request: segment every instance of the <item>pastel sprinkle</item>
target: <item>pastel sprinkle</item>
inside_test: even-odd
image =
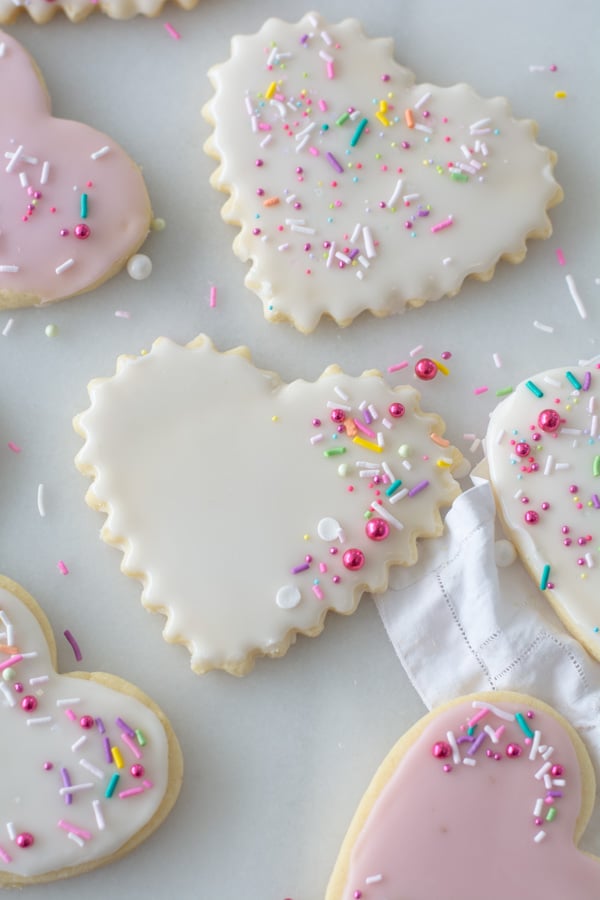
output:
[[[114,773],[111,778],[105,792],[105,796],[108,800],[112,797],[120,777],[119,773]]]
[[[565,375],[567,379],[576,390],[581,390],[582,386],[580,382],[572,372],[566,370]]]
[[[64,631],[64,636],[71,646],[73,650],[75,657],[77,661],[82,661],[82,654],[78,643],[72,633],[68,629]]]
[[[335,171],[339,173],[343,173],[344,169],[339,162],[331,152],[326,152],[326,158]]]
[[[171,38],[177,40],[181,39],[181,34],[175,29],[171,23],[165,21],[164,27],[167,32]]]
[[[57,564],[57,568],[61,574],[65,575],[69,575],[69,570],[66,564],[61,560],[59,560]]]
[[[364,130],[368,123],[368,119],[363,118],[360,122],[355,131],[350,141],[350,146],[355,147],[359,140]]]
[[[537,398],[541,398],[544,396],[543,392],[535,383],[530,380],[525,381],[525,385]]]
[[[550,573],[550,568],[551,568],[549,564],[545,564],[543,568],[541,577],[540,582],[540,590],[544,591],[547,587],[548,582]]]
[[[515,719],[526,737],[534,739],[534,733],[529,726],[521,712],[515,713]]]

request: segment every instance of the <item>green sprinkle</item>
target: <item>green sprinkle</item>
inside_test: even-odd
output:
[[[593,475],[596,476],[600,475],[600,455],[596,455],[593,461]]]
[[[529,727],[522,714],[520,713],[516,713],[515,718],[519,726],[525,735],[527,737],[532,738],[534,737],[534,733]]]
[[[550,571],[550,565],[546,564],[543,569],[540,581],[540,590],[544,591],[547,587]]]
[[[509,387],[503,388],[496,391],[496,396],[501,397],[501,396],[505,396],[513,392],[514,388],[511,386]]]
[[[465,173],[459,172],[451,173],[451,179],[455,181],[464,182],[469,182],[469,177]]]
[[[331,448],[324,451],[324,456],[329,457],[343,454],[347,451],[345,447],[334,447],[336,448]]]
[[[83,219],[87,218],[88,212],[88,195],[82,192],[80,200],[80,217]]]
[[[336,125],[343,125],[349,118],[349,114],[345,111],[336,121]]]
[[[112,797],[115,790],[120,777],[119,773],[114,773],[111,778],[105,792],[105,797],[109,799]]]
[[[350,144],[351,147],[355,147],[359,140],[361,136],[364,129],[368,123],[367,118],[363,118],[360,122],[355,131],[351,139]]]
[[[135,729],[136,738],[139,746],[143,746],[142,747],[146,745],[147,741],[144,735],[141,731],[140,729]]]
[[[572,372],[566,371],[565,375],[567,379],[576,390],[581,390],[582,386],[578,379],[574,376]]]
[[[393,494],[399,489],[402,484],[402,480],[397,479],[386,488],[386,494],[389,498]]]
[[[541,398],[543,397],[543,393],[538,386],[530,380],[525,382],[525,385],[536,397]]]
[[[546,821],[548,822],[552,822],[556,816],[557,812],[556,808],[554,807],[550,807],[546,816]]]

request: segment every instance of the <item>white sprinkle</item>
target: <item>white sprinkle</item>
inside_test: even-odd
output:
[[[469,126],[470,130],[478,129],[486,125],[490,124],[491,120],[489,116],[473,123]]]
[[[469,448],[469,452],[473,453],[477,451],[479,448],[481,444],[481,439],[479,438],[475,438],[475,439],[471,444]]]
[[[543,810],[544,804],[544,798],[538,798],[536,801],[533,812],[534,817],[540,817]]]
[[[455,764],[459,764],[461,761],[461,757],[459,748],[454,734],[452,731],[447,731],[447,740],[451,747],[453,755],[453,760]]]
[[[365,251],[368,258],[370,259],[375,257],[376,253],[372,236],[371,232],[368,226],[364,226],[362,230],[365,247]]]
[[[0,272],[11,273],[18,272],[21,268],[17,265],[12,265],[6,264],[4,265],[0,265]]]
[[[291,203],[296,199],[296,195],[295,194],[291,194],[286,197],[286,203],[290,204]]]
[[[310,235],[315,234],[315,229],[307,226],[297,225],[291,225],[291,231]]]
[[[323,435],[324,434],[320,433],[315,435],[310,438],[310,443],[314,445],[315,444],[319,442],[323,439]]]
[[[394,474],[389,465],[386,461],[382,461],[382,467],[384,471],[391,483],[393,483],[396,479]]]
[[[56,705],[59,707],[73,705],[81,702],[80,698],[61,698],[56,701]]]
[[[470,131],[470,134],[473,136],[487,134],[491,132],[491,128],[486,128],[482,129],[475,129]]]
[[[333,241],[330,247],[328,257],[326,263],[326,267],[331,267],[334,258],[336,245],[336,241]]]
[[[318,28],[319,24],[318,17],[312,13],[307,16],[308,18],[309,23],[311,24],[314,29]]]
[[[48,682],[50,676],[46,675],[42,675],[40,676],[36,676],[29,679],[29,684],[33,686],[38,684],[42,684]]]
[[[548,375],[543,376],[543,381],[557,388],[561,387],[561,381],[558,380],[553,378]]]
[[[94,152],[90,155],[92,160],[96,160],[104,156],[110,152],[110,147],[107,145]]]
[[[9,646],[14,644],[14,628],[10,619],[4,610],[0,610],[0,620],[4,626],[6,630],[6,642]]]
[[[551,769],[552,765],[550,762],[546,762],[535,774],[534,777],[538,780],[542,780],[545,774]]]
[[[377,433],[377,443],[379,447],[385,447],[385,439],[383,434],[380,430]]]
[[[260,147],[263,148],[269,144],[272,141],[273,137],[271,133],[268,133],[260,143]]]
[[[5,42],[1,42],[0,45],[0,58],[3,58],[5,54],[6,49],[6,45]]]
[[[25,188],[29,186],[29,182],[27,174],[23,171],[22,170],[19,174],[19,180],[22,187]]]
[[[372,462],[360,460],[355,463],[357,468],[363,468],[378,469],[380,464]]]
[[[79,760],[79,764],[88,771],[96,777],[100,779],[104,778],[104,772],[84,758]]]
[[[410,471],[412,470],[412,465],[408,459],[404,459],[402,463],[403,467]]]
[[[370,478],[374,476],[378,476],[381,472],[377,469],[374,470],[370,469],[361,469],[359,472],[359,477],[364,478]]]
[[[397,519],[383,506],[378,504],[374,511],[383,518],[390,524],[399,531],[402,531],[404,527],[402,523]]]
[[[275,99],[270,99],[270,105],[275,106],[281,118],[285,119],[287,114],[285,105],[282,102]]]
[[[59,793],[61,796],[67,794],[74,793],[86,790],[93,789],[95,785],[90,782],[85,783],[81,783],[62,787],[59,788]]]
[[[360,280],[362,280],[364,277],[364,273],[361,269],[357,269],[355,272],[356,277]]]
[[[529,65],[529,67],[528,68],[530,72],[538,72],[545,71],[546,67],[542,65]]]
[[[92,805],[94,813],[99,830],[105,830],[105,822],[102,811],[100,801],[96,799],[92,801]]]
[[[357,223],[352,233],[350,240],[351,243],[356,243],[362,227],[360,223]]]
[[[39,652],[35,651],[30,651],[28,652],[22,652],[23,659],[30,659],[37,658]],[[12,639],[9,643],[13,643]]]
[[[588,568],[591,568],[595,566],[595,561],[593,555],[593,554],[588,552],[589,553],[586,553],[584,559],[585,557],[586,564]]]
[[[13,707],[17,704],[13,694],[8,685],[3,682],[0,682],[0,689],[9,705],[9,706]]]
[[[489,156],[488,155],[488,150],[487,145],[485,142],[481,142],[481,147],[480,145],[481,154],[485,157]]]
[[[335,387],[334,385],[334,391],[342,400],[346,402],[349,400],[349,396],[343,391],[343,389],[336,385]]]
[[[23,152],[23,145],[19,145],[14,153],[13,153],[5,171],[8,172],[12,172],[20,158]]]
[[[74,752],[78,750],[80,746],[87,741],[87,737],[86,735],[82,735],[73,745],[72,743],[71,750]]]
[[[361,254],[358,257],[359,264],[364,268],[367,269],[370,267],[370,264],[366,258]]]
[[[276,57],[278,52],[278,47],[275,45],[272,49],[270,53],[266,63],[267,67],[271,66],[275,60]]]
[[[282,244],[277,247],[278,251],[284,251],[288,249],[289,247],[289,243],[286,243]]]
[[[14,823],[10,822],[6,822],[6,826],[9,838],[12,840],[14,840],[16,836],[16,830],[14,826]]]
[[[58,266],[55,270],[56,275],[62,274],[65,271],[73,266],[75,262],[73,258],[69,258]]]
[[[37,504],[39,515],[44,518],[46,514],[45,508],[44,497],[44,484],[40,483],[37,490]]]
[[[476,761],[474,758],[470,757],[465,757],[462,761],[464,765],[474,766],[476,765]]]
[[[571,468],[571,464],[567,462],[558,463],[558,461],[555,465],[555,469],[558,471],[563,471],[567,470]],[[574,445],[576,445],[576,442],[574,442]]]
[[[544,779],[544,785],[547,790],[550,790],[552,787],[552,779],[551,777],[547,772],[544,776],[543,781]]]
[[[433,133],[433,129],[423,124],[419,123],[418,123],[414,125],[414,130],[417,131],[424,132],[429,134]]]
[[[591,419],[590,432],[590,436],[594,438],[597,436],[598,430],[598,415],[592,415]]]
[[[326,44],[330,46],[331,46],[333,42],[331,37],[326,31],[322,31],[321,33],[321,37]]]
[[[534,320],[533,324],[535,328],[544,332],[549,333],[554,333],[554,326],[546,325],[536,320]]]
[[[486,732],[494,744],[499,743],[499,739],[494,729],[489,725],[485,725],[483,730]]]
[[[388,206],[393,207],[400,194],[402,189],[403,182],[400,178],[397,182],[393,192],[388,201]]]
[[[461,153],[462,152],[466,159],[471,159],[472,155],[471,152],[467,146],[467,145],[464,144],[460,146]]]
[[[450,257],[446,257],[442,260],[442,264],[445,266],[449,265],[452,261],[452,258]]]
[[[595,395],[591,395],[589,398],[588,403],[588,413],[591,415],[595,413],[596,405],[596,399]]]
[[[352,407],[348,405],[341,404],[335,401],[326,401],[327,408],[334,409],[340,408],[347,412],[351,412]]]
[[[469,174],[474,174],[476,173],[476,169],[472,165],[465,163],[460,163],[458,167],[459,171],[468,173]]]
[[[552,474],[553,469],[554,465],[554,458],[550,453],[546,459],[543,475],[548,475]]]
[[[376,408],[373,404],[369,404],[367,408],[373,420],[378,420],[379,416],[378,412]]]
[[[304,136],[309,134],[316,126],[316,122],[313,121],[303,129],[301,131],[297,132],[295,136],[297,141]]]
[[[302,150],[309,140],[311,136],[307,135],[297,144],[296,148],[296,152],[298,152]]]
[[[114,314],[116,318],[117,317],[126,319],[130,319],[132,317],[131,316],[130,312],[123,310],[116,310]]]
[[[472,707],[482,709],[484,708],[489,710],[494,713],[497,717],[510,722],[514,721],[514,715],[503,710],[485,701],[474,700],[472,703]]]
[[[422,95],[420,99],[414,103],[413,107],[414,109],[418,109],[425,103],[429,100],[431,96],[431,92],[427,92],[423,95]]]
[[[540,843],[546,836],[546,832],[542,830],[536,833],[533,839],[535,843]]]
[[[403,196],[403,201],[409,203],[413,200],[417,199],[421,196],[420,195],[419,193],[411,193],[413,194],[408,194]]]
[[[418,345],[411,350],[410,349],[409,354],[412,358],[423,350],[423,345]]]
[[[378,883],[382,881],[382,874],[379,874],[375,875],[369,876],[365,878],[365,884],[371,884]]]
[[[560,429],[560,435],[571,435],[578,436],[582,434],[582,430],[575,428],[564,428],[564,427]]]
[[[396,492],[388,499],[390,503],[395,504],[406,496],[408,495],[408,489],[404,488]]]
[[[334,58],[329,54],[322,50],[320,51],[319,52],[319,57],[323,59],[326,63],[332,63],[334,62]]]
[[[561,778],[557,779],[553,779],[553,786],[556,787],[562,787],[566,786],[566,780]]]
[[[538,752],[541,738],[541,733],[539,730],[535,730],[529,754],[529,758],[532,762],[535,758]]]
[[[502,367],[502,361],[499,355],[500,354],[494,353],[492,357],[495,365],[498,369]]]
[[[587,319],[587,312],[579,294],[572,275],[568,274],[565,278],[568,288],[577,310],[582,319]]]
[[[388,429],[388,430],[392,428],[392,424],[391,421],[386,418],[382,418],[382,425]]]
[[[44,716],[42,717],[28,718],[26,721],[28,726],[32,725],[36,725],[47,724],[53,721],[51,716]]]
[[[78,835],[77,835],[72,832],[67,832],[67,837],[77,844],[79,847],[83,847],[85,843],[83,839]]]
[[[257,116],[253,115],[252,115],[250,119],[251,126],[252,132],[256,134],[258,131],[258,121]]]

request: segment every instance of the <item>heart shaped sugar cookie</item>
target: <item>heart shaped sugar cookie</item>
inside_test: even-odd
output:
[[[203,335],[184,348],[161,337],[143,357],[120,357],[115,376],[90,383],[91,407],[76,418],[75,428],[86,440],[75,461],[81,471],[94,479],[86,497],[90,505],[108,514],[101,536],[124,552],[122,571],[141,579],[143,606],[166,615],[165,639],[187,645],[196,673],[219,667],[237,675],[249,671],[256,655],[282,656],[299,632],[313,636],[322,630],[327,611],[353,612],[363,591],[385,590],[389,565],[415,563],[418,538],[441,534],[440,506],[448,506],[460,490],[451,473],[461,456],[441,435],[444,423],[437,416],[421,412],[418,393],[411,387],[390,389],[377,372],[353,378],[330,366],[317,382],[282,383],[276,375],[253,367],[244,348],[220,354]]]
[[[8,34],[0,32],[0,143],[3,159],[0,169],[0,230],[0,308],[39,305],[93,289],[121,269],[146,238],[151,222],[150,202],[140,171],[124,151],[109,137],[81,123],[51,116],[49,96],[35,63],[19,43]]]
[[[577,844],[590,817],[595,799],[595,775],[587,752],[576,731],[549,706],[529,697],[503,691],[461,698],[427,715],[398,742],[381,766],[363,798],[343,844],[326,895],[326,900],[432,900],[437,897],[498,900],[523,893],[536,898],[572,897],[581,900],[595,900],[600,894],[600,860],[577,849]]]
[[[546,209],[561,200],[562,192],[552,175],[556,154],[535,143],[537,127],[533,121],[514,119],[505,98],[482,99],[467,85],[414,84],[414,75],[394,61],[391,39],[368,39],[356,19],[331,25],[312,12],[294,25],[270,18],[256,35],[233,37],[231,58],[208,72],[215,93],[203,112],[214,129],[204,149],[220,162],[211,179],[213,186],[231,195],[221,210],[224,220],[241,227],[233,246],[238,258],[251,262],[245,284],[260,297],[268,320],[290,320],[300,331],[312,331],[324,314],[345,326],[365,309],[380,316],[456,293],[468,275],[488,281],[500,257],[516,263],[525,257],[527,238],[549,236],[551,228]]]
[[[121,856],[133,849],[154,831],[170,811],[179,793],[183,763],[177,740],[162,711],[136,687],[111,674],[78,672],[60,676],[56,671],[56,650],[50,626],[38,605],[19,585],[0,575],[0,704],[3,720],[3,739],[0,751],[0,767],[5,776],[0,781],[0,887],[16,887],[78,875]]]
[[[600,660],[600,574],[598,550],[600,538],[600,451],[598,417],[598,394],[600,390],[600,374],[595,368],[563,367],[542,372],[521,383],[491,414],[486,441],[486,462],[499,513],[508,535],[514,542],[524,563],[566,626],[596,659]]]

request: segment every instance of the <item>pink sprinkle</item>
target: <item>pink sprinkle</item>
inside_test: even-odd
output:
[[[0,858],[4,862],[8,864],[8,863],[12,862],[12,858],[1,846],[0,848]]]
[[[24,657],[20,654],[12,656],[7,659],[0,664],[0,671],[1,671],[21,661]]]
[[[122,310],[116,310],[114,314],[116,318],[117,317],[128,319],[130,318],[130,314],[128,311]]]
[[[327,566],[325,563],[321,562],[320,564],[319,562],[319,571],[323,574],[327,572]]]
[[[210,287],[209,304],[212,309],[216,306],[217,290],[215,286],[214,285]]]
[[[332,79],[335,77],[334,70],[333,62],[328,62],[326,63],[327,75],[328,79]]]
[[[564,266],[566,261],[563,252],[561,248],[557,248],[556,251],[556,255],[559,265]]]
[[[64,631],[64,636],[72,647],[75,657],[77,661],[82,661],[82,654],[78,644],[71,632],[68,629]]]
[[[452,217],[448,217],[448,218],[439,222],[434,225],[430,229],[432,233],[436,233],[449,227],[453,225],[453,221]]]
[[[125,744],[129,747],[133,754],[137,759],[141,759],[143,755],[139,749],[129,736],[125,733],[121,733],[121,737]]]
[[[316,147],[312,146],[308,148],[310,154],[314,156],[318,156],[319,155],[319,151]]]
[[[8,446],[10,450],[11,450],[15,453],[19,453],[21,452],[21,448],[13,442],[11,441],[12,442],[8,442]]]
[[[408,361],[404,361],[402,362],[388,367],[388,372],[391,373],[399,371],[407,367],[408,365]]]
[[[69,574],[69,570],[64,561],[60,560],[59,560],[57,564],[57,567],[60,572],[64,575],[68,575]]]
[[[489,708],[484,707],[476,713],[467,723],[467,725],[470,729],[472,727],[484,717],[489,713]]]
[[[488,387],[486,386],[481,386],[483,387],[476,388],[474,389],[474,393],[475,395],[479,395],[484,393],[488,391]]]
[[[311,587],[313,592],[317,598],[317,599],[322,600],[324,595],[319,585],[315,584]]]
[[[154,785],[153,782],[147,779],[144,779],[142,783],[144,787],[144,788],[149,789],[153,788]]]
[[[75,721],[77,717],[76,716],[74,712],[69,708],[65,710],[65,714],[71,721]]]
[[[167,32],[173,39],[178,40],[182,37],[180,34],[169,22],[165,22],[164,27]]]
[[[136,787],[132,788],[122,791],[117,795],[122,799],[126,798],[143,793],[144,789],[143,787]]]
[[[325,112],[326,110],[327,112],[327,104],[325,100],[321,99],[318,104],[321,111]]]
[[[92,834],[88,831],[84,829],[78,827],[60,818],[57,823],[59,827],[80,837],[86,840],[90,840],[92,838]]]

